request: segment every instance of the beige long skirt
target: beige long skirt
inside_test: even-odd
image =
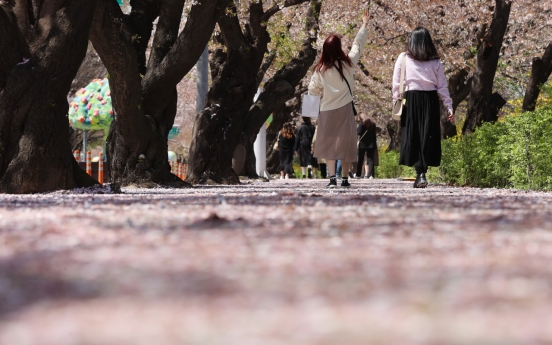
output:
[[[315,157],[323,159],[336,160],[341,160],[344,162],[355,162],[357,159],[357,139],[355,119],[351,103],[337,109],[328,111],[321,111],[319,115],[316,142],[314,153]]]

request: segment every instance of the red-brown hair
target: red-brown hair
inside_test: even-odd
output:
[[[373,131],[376,129],[376,125],[375,124],[365,113],[361,113],[359,117],[362,122],[365,129],[369,132]]]
[[[280,132],[283,137],[287,139],[290,139],[294,137],[295,136],[294,129],[292,124],[288,122],[289,123],[285,123],[281,131]]]
[[[325,41],[323,45],[322,54],[320,59],[318,63],[314,66],[314,71],[318,72],[322,74],[327,70],[333,67],[336,62],[337,68],[341,75],[343,75],[343,63],[347,63],[351,68],[353,65],[351,59],[343,52],[341,42],[341,38],[335,34],[331,34]]]

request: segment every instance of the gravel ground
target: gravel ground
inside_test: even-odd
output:
[[[389,180],[352,180],[352,189],[328,191],[323,180],[280,180],[223,187],[208,186],[182,190],[164,189],[149,190],[123,189],[124,194],[89,194],[86,190],[26,196],[0,195],[0,345],[223,344],[250,345],[403,344],[552,344],[552,193],[432,186],[422,191],[411,188],[412,182]]]

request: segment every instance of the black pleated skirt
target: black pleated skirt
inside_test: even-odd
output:
[[[432,166],[439,166],[441,161],[441,140],[440,117],[440,108],[439,99],[437,91],[407,91],[405,94],[406,101],[401,118],[401,138],[400,165],[425,167]]]

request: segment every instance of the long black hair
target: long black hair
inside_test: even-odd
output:
[[[441,59],[439,55],[429,32],[426,28],[422,27],[416,27],[411,34],[407,44],[407,48],[406,50],[409,57],[415,60],[424,61],[428,61],[437,59]]]

